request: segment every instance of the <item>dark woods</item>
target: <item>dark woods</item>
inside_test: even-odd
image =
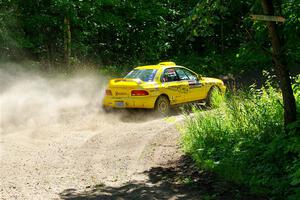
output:
[[[66,66],[78,63],[87,62],[104,65],[130,66],[139,64],[156,63],[163,60],[172,60],[192,68],[199,72],[207,75],[234,74],[244,73],[255,70],[268,69],[272,66],[272,60],[266,51],[272,47],[268,37],[268,31],[265,22],[250,20],[250,14],[262,14],[263,10],[259,1],[242,1],[212,0],[206,1],[192,0],[185,3],[178,0],[91,0],[30,0],[26,1],[18,0],[0,1],[0,59],[5,60],[17,60],[28,58],[45,63],[48,67],[54,67],[65,62]],[[284,38],[283,50],[287,57],[288,65],[294,68],[299,67],[300,58],[298,34],[300,36],[299,19],[300,7],[295,1],[274,1],[276,15],[284,16],[287,20],[280,28],[280,34]]]

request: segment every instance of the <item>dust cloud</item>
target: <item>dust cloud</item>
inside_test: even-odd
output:
[[[59,195],[65,191],[88,188],[94,185],[103,184],[110,186],[119,186],[130,181],[135,180],[146,182],[149,178],[142,173],[154,166],[164,166],[181,155],[178,149],[178,140],[180,135],[175,124],[180,123],[184,117],[177,116],[167,121],[152,114],[152,112],[124,111],[105,113],[101,110],[101,102],[107,82],[107,79],[95,71],[75,72],[70,75],[66,75],[54,73],[48,74],[42,73],[35,70],[24,70],[24,66],[17,66],[10,63],[5,66],[0,66],[0,108],[1,118],[0,151],[0,196],[4,199],[61,199]]]
[[[87,115],[97,115],[101,114],[101,101],[103,97],[104,91],[107,81],[108,80],[97,72],[90,71],[88,72],[78,72],[71,75],[57,74],[47,74],[30,70],[25,70],[26,67],[10,63],[0,65],[0,118],[1,124],[0,129],[0,133],[4,134],[21,130],[25,128],[42,126],[47,124],[64,123],[64,118],[68,116],[79,120]]]

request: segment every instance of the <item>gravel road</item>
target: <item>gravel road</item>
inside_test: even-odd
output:
[[[94,74],[86,73],[75,74],[71,77],[48,77],[16,70],[5,71],[0,69],[1,112],[0,143],[0,176],[1,180],[0,193],[1,199],[56,199],[69,198],[66,193],[74,191],[83,191],[97,186],[114,187],[120,187],[126,183],[139,182],[147,183],[149,176],[142,172],[161,166],[166,166],[171,161],[180,157],[181,153],[178,147],[178,141],[179,135],[178,126],[184,120],[180,114],[169,118],[157,118],[149,112],[119,112],[106,114],[99,109],[104,86],[106,79]],[[110,194],[110,199],[114,199],[114,194]]]

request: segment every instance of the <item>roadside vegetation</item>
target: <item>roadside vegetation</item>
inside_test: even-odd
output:
[[[299,120],[285,127],[283,121],[283,109],[281,93],[274,87],[274,83],[270,79],[262,88],[256,89],[253,85],[247,92],[243,91],[238,91],[230,92],[224,97],[214,93],[214,101],[213,105],[214,109],[204,111],[196,109],[194,117],[187,117],[186,124],[182,138],[182,144],[186,153],[192,157],[200,169],[214,172],[225,179],[232,182],[248,186],[254,194],[260,195],[270,199],[293,199],[295,200],[300,198],[300,137],[299,132],[300,124]],[[293,85],[294,94],[296,98],[298,110],[300,110],[300,77],[298,74]]]

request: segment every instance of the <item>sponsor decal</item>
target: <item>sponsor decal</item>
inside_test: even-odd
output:
[[[187,87],[179,86],[171,86],[166,89],[168,89],[172,91],[176,91],[180,93],[188,93],[188,88]]]

